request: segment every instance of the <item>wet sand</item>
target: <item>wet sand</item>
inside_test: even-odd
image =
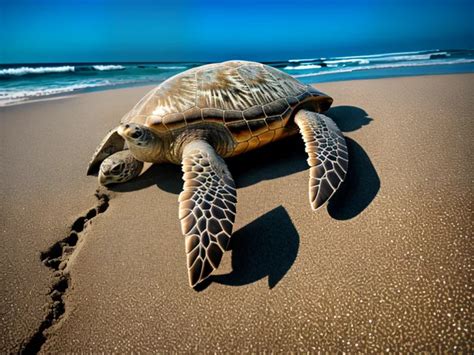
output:
[[[472,322],[473,148],[474,74],[416,77],[330,83],[316,85],[336,99],[329,113],[344,133],[349,145],[350,168],[346,182],[326,207],[312,213],[307,198],[307,173],[303,143],[297,137],[227,161],[238,186],[238,212],[231,247],[217,273],[197,291],[188,287],[183,240],[177,216],[177,199],[182,184],[180,166],[154,166],[136,181],[100,193],[101,202],[95,195],[97,178],[84,176],[89,158],[106,131],[117,124],[121,116],[151,88],[142,87],[83,94],[67,98],[0,108],[2,140],[1,203],[0,294],[0,352],[15,352],[24,348],[46,352],[213,351],[221,352],[292,351],[452,351],[473,352]]]

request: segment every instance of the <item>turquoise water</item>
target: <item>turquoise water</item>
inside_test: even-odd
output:
[[[90,90],[98,90],[138,85],[157,84],[180,72],[206,63],[184,63],[69,63],[32,65],[28,64],[16,65],[0,65],[0,105],[15,104],[56,95],[70,94]],[[474,72],[474,50],[428,50],[423,51],[326,58],[291,59],[283,61],[265,63],[280,69],[306,83],[313,83],[344,80],[368,79],[386,77]]]

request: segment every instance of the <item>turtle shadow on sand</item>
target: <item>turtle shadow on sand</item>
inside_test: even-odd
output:
[[[345,136],[349,157],[348,171],[344,181],[334,195],[328,202],[327,209],[331,217],[340,220],[345,220],[353,218],[358,215],[368,207],[377,194],[380,188],[380,179],[369,157],[362,147],[355,141],[351,138]],[[359,129],[369,124],[372,120],[364,110],[360,108],[352,106],[339,106],[331,109],[327,112],[327,116],[331,117],[336,123],[342,132],[351,132]]]
[[[355,131],[371,123],[373,119],[369,117],[366,111],[358,107],[352,106],[335,106],[328,110],[325,114],[332,118],[342,132],[350,132]]]
[[[233,233],[229,247],[232,252],[232,271],[227,274],[211,276],[196,288],[197,292],[206,289],[212,282],[232,286],[240,286],[253,283],[267,276],[269,289],[274,288],[290,269],[296,259],[299,247],[299,235],[284,207],[280,206],[255,219],[254,221]]]
[[[159,187],[162,190],[175,194],[179,194],[182,190],[183,183],[181,167],[173,164],[161,164],[157,165],[153,165],[140,176],[132,180],[122,184],[118,184],[110,185],[109,189],[118,192],[130,192],[143,189],[155,185]]]
[[[308,169],[304,144],[301,136],[297,135],[265,146],[250,153],[227,159],[229,169],[233,175],[237,188],[250,186],[261,181],[274,179],[300,172]],[[351,219],[361,213],[374,199],[380,188],[380,180],[374,167],[364,150],[359,144],[349,137],[345,137],[348,146],[349,160],[348,172],[345,180],[327,205],[328,212],[333,218],[341,220]],[[176,165],[167,164],[153,166],[137,178],[124,184],[120,184],[110,187],[111,190],[119,192],[128,192],[142,189],[155,185],[161,189],[174,194],[180,194],[183,185],[181,167]],[[373,120],[363,109],[352,106],[337,106],[330,109],[326,114],[334,120],[343,133],[355,131],[369,124]],[[307,188],[306,184],[300,188]]]

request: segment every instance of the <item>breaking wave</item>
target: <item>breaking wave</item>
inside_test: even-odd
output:
[[[95,65],[91,67],[95,70],[101,71],[116,70],[121,70],[125,69],[125,67],[121,65]]]
[[[75,72],[75,66],[57,66],[55,67],[24,67],[10,68],[0,69],[0,76],[19,76],[31,74],[43,74],[56,73]]]
[[[82,66],[64,65],[59,66],[36,66],[32,67],[26,66],[6,68],[0,69],[0,78],[5,77],[17,76],[32,75],[37,75],[52,74],[77,72],[86,71],[104,71],[119,70],[123,70],[126,68],[121,65],[102,65]]]

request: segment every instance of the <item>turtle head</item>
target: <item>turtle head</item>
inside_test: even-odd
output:
[[[140,124],[132,123],[129,123],[120,125],[117,131],[126,141],[129,148],[132,153],[138,160],[148,162],[159,162],[161,157],[162,149],[161,150],[162,143],[160,138],[148,127]]]
[[[125,150],[116,153],[108,157],[101,164],[98,176],[100,185],[110,185],[110,184],[126,182],[139,175],[143,167],[143,162],[136,160],[129,150]]]

